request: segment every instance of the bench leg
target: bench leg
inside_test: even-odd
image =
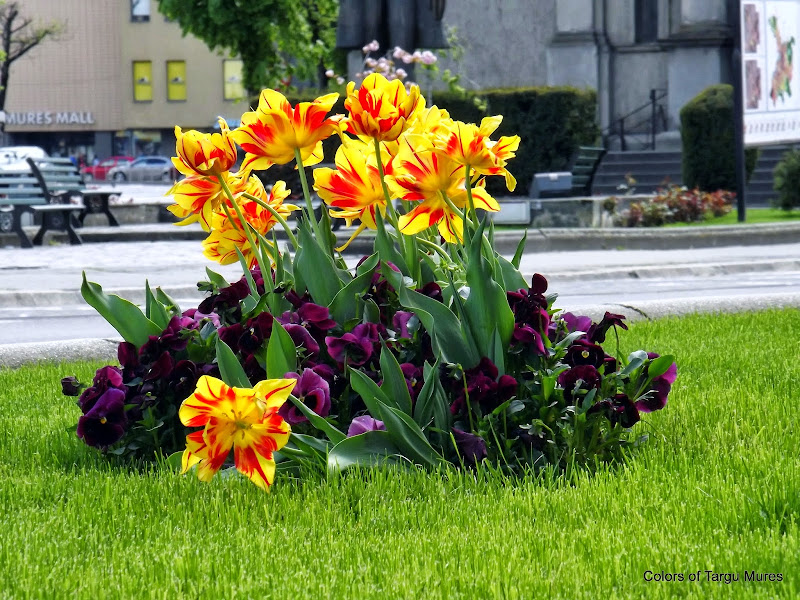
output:
[[[16,207],[9,215],[12,220],[10,230],[18,235],[20,242],[20,248],[32,248],[33,245],[21,226],[21,216],[24,211]]]
[[[67,209],[54,214],[44,214],[41,227],[33,239],[33,245],[42,245],[44,235],[49,229],[64,230],[67,234],[68,238],[71,245],[82,245],[82,240],[72,226],[72,213],[70,209]]]
[[[104,212],[108,218],[109,224],[111,226],[115,227],[119,227],[119,223],[115,217],[111,212],[108,206],[107,202],[106,201]]]

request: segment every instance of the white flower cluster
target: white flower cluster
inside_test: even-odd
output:
[[[380,46],[376,39],[361,48],[364,56],[364,70],[355,74],[356,78],[363,78],[373,73],[378,73],[390,80],[397,79],[405,82],[407,86],[413,83],[405,81],[409,73],[401,67],[397,67],[397,63],[408,64],[420,64],[428,66],[435,64],[438,60],[436,55],[429,50],[409,52],[398,46],[377,59],[373,58],[369,55],[379,50]],[[325,75],[330,79],[335,79],[339,85],[344,84],[344,78],[338,75],[332,70],[328,70]]]

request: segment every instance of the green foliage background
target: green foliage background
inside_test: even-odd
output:
[[[335,37],[338,12],[338,0],[307,0],[301,3],[294,0],[158,0],[159,11],[179,24],[184,35],[191,34],[205,42],[211,50],[219,50],[243,59],[244,88],[253,92],[266,87],[277,88],[290,78],[312,81],[320,80],[325,69],[336,63]]]

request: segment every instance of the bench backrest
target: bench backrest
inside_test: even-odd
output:
[[[49,198],[42,188],[37,178],[27,171],[0,171],[0,206],[9,205],[39,205],[48,203]]]
[[[605,148],[599,147],[580,146],[577,151],[574,157],[571,165],[573,192],[582,192],[582,195],[591,195],[591,187],[592,181],[602,159],[606,152]]]
[[[81,191],[86,188],[77,166],[73,164],[69,158],[54,157],[40,158],[30,158],[25,159],[30,166],[32,175],[37,178],[41,187],[55,195],[58,191],[73,190]]]

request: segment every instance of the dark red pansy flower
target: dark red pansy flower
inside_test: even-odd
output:
[[[79,419],[77,429],[77,436],[90,446],[100,448],[105,448],[120,440],[124,433],[127,422],[125,414],[125,391],[114,388],[108,388],[97,400],[90,410]]]
[[[569,346],[564,361],[572,367],[583,365],[591,365],[598,369],[603,364],[605,357],[605,353],[601,346],[592,343],[582,339],[579,339]]]
[[[587,412],[587,414],[603,413],[614,426],[618,424],[625,428],[630,428],[640,420],[639,412],[636,406],[625,394],[617,394],[612,398],[603,400],[593,405]]]
[[[592,365],[579,365],[563,372],[559,374],[557,380],[558,384],[562,386],[565,401],[572,403],[576,386],[581,382],[579,388],[588,391],[594,388],[600,388],[602,379],[596,368]]]
[[[93,385],[85,390],[81,395],[79,399],[79,406],[84,414],[88,412],[102,395],[109,389],[124,389],[122,374],[118,368],[113,366],[106,366],[97,370],[93,380]]]
[[[454,428],[451,431],[457,447],[459,454],[468,466],[475,466],[488,456],[486,445],[484,440],[480,436]]]
[[[605,341],[607,331],[612,327],[619,327],[626,330],[628,329],[627,325],[624,322],[625,316],[608,312],[605,312],[603,319],[598,323],[591,326],[588,332],[588,336],[589,340],[595,343],[601,343]]]

